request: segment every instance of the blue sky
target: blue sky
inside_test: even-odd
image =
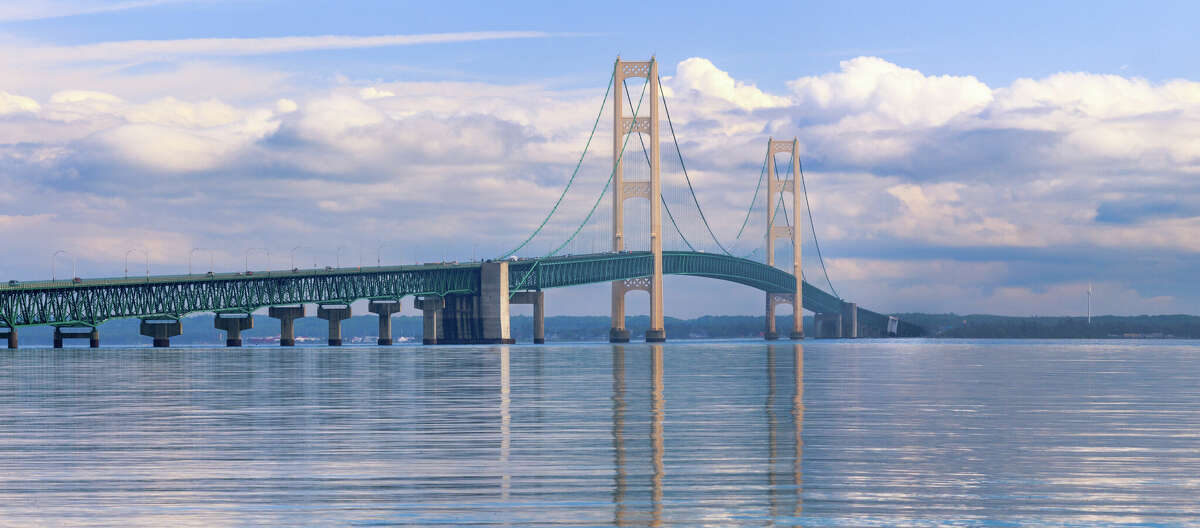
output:
[[[767,136],[801,138],[822,245],[835,283],[845,297],[885,310],[1060,314],[1080,312],[1088,280],[1095,284],[1098,310],[1113,313],[1196,313],[1200,288],[1189,286],[1200,246],[1196,176],[1200,171],[1200,97],[1194,3],[1053,2],[982,5],[958,2],[737,5],[729,3],[460,3],[453,9],[417,2],[131,1],[59,0],[0,4],[0,153],[0,234],[14,250],[0,261],[0,274],[40,279],[55,248],[73,247],[84,276],[119,274],[128,248],[149,248],[155,271],[180,272],[191,247],[213,247],[218,267],[239,268],[246,247],[272,247],[277,268],[290,247],[333,241],[383,259],[461,259],[502,250],[539,221],[567,178],[590,127],[614,56],[658,58],[690,167],[723,237],[752,184]],[[759,312],[759,293],[678,278],[667,295],[668,315]],[[560,313],[606,313],[604,292],[596,287],[556,293]],[[303,259],[337,259],[328,242]],[[464,203],[490,203],[486,209],[449,214]],[[599,160],[584,184],[606,175]]]

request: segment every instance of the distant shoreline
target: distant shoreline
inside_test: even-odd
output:
[[[1200,316],[1184,315],[1131,316],[1094,316],[1089,326],[1086,317],[1041,316],[1019,317],[1015,316],[903,313],[896,316],[926,329],[925,338],[946,339],[1091,339],[1134,340],[1200,339]],[[666,318],[668,340],[695,339],[762,339],[763,316],[736,315],[732,316],[707,316],[690,319]],[[547,341],[552,342],[606,342],[610,324],[608,316],[551,316],[546,318]],[[183,319],[183,334],[172,339],[172,346],[201,345],[224,345],[224,333],[213,328],[212,315],[198,314]],[[109,321],[100,326],[101,345],[140,345],[149,340],[139,334],[137,318]],[[372,344],[376,335],[378,319],[373,315],[357,315],[343,322],[343,334],[346,344]],[[278,320],[257,314],[254,318],[254,328],[243,333],[245,343],[270,347],[279,334]],[[321,345],[326,338],[327,326],[325,321],[311,317],[296,321],[297,341]],[[421,342],[421,316],[406,315],[393,318],[394,335],[398,342],[405,339]],[[21,327],[22,346],[50,346],[52,327]],[[512,334],[519,343],[532,341],[532,319],[527,315],[512,316]],[[648,326],[647,316],[632,316],[627,319],[627,326],[635,337],[643,334]],[[777,318],[777,328],[790,327],[790,315]],[[812,337],[812,317],[806,317],[805,325]]]

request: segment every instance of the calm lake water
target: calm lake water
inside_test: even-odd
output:
[[[861,340],[792,342],[673,342],[663,346],[590,344],[494,347],[396,347],[201,349],[23,349],[0,357],[0,526],[436,525],[729,526],[803,525],[812,526],[1200,525],[1200,343],[1176,341],[977,341]]]

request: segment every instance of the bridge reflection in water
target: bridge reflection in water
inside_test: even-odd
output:
[[[669,482],[666,468],[667,436],[664,432],[668,411],[665,393],[663,345],[650,345],[649,370],[649,460],[640,445],[646,438],[630,431],[628,400],[626,346],[614,345],[612,353],[612,430],[614,475],[613,496],[615,526],[660,526],[664,525],[665,489]],[[766,373],[767,391],[764,407],[768,433],[766,482],[767,506],[771,519],[799,517],[803,510],[803,480],[802,475],[804,402],[803,345],[767,345]],[[791,393],[789,413],[781,417],[775,408],[782,397],[777,371],[786,349],[793,366],[792,387],[783,390]],[[705,501],[684,492],[671,499],[681,503]],[[680,477],[689,480],[695,478],[695,470],[689,467]],[[714,513],[727,512],[728,504],[714,504]],[[697,484],[684,483],[677,487],[682,491]],[[689,518],[669,521],[695,522],[702,519]],[[781,450],[792,446],[792,453],[781,456]],[[633,371],[639,374],[645,370],[634,367]],[[705,486],[712,488],[723,484],[713,483]],[[693,456],[689,451],[680,458]]]

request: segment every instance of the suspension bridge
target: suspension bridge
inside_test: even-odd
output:
[[[697,276],[741,284],[764,292],[764,339],[777,339],[776,306],[792,305],[790,339],[804,339],[803,310],[815,312],[815,337],[916,336],[923,329],[839,298],[826,271],[812,218],[797,141],[766,140],[763,162],[744,216],[706,215],[685,162],[655,61],[624,61],[618,58],[587,140],[569,178],[550,210],[513,249],[482,262],[440,262],[415,265],[254,271],[157,276],[16,282],[0,285],[0,336],[16,349],[20,327],[53,325],[55,347],[68,339],[87,339],[93,347],[99,346],[99,324],[117,318],[140,318],[141,333],[163,348],[183,329],[179,319],[192,313],[214,313],[214,327],[226,331],[228,346],[241,346],[241,332],[253,327],[253,313],[264,308],[281,323],[280,345],[295,345],[294,320],[307,316],[306,304],[316,304],[316,316],[329,322],[329,345],[341,345],[341,322],[351,316],[351,303],[368,299],[368,310],[379,316],[379,345],[391,344],[391,317],[400,311],[402,298],[410,295],[423,317],[424,344],[510,343],[509,312],[511,304],[533,304],[535,342],[544,342],[544,290],[599,283],[611,283],[611,343],[631,340],[625,324],[627,294],[636,290],[649,293],[650,328],[644,337],[647,342],[665,342],[663,275]],[[805,281],[802,266],[803,205],[827,291]],[[613,124],[612,158],[589,156],[606,113]],[[723,242],[717,230],[737,226]],[[641,84],[635,99],[629,83]],[[666,118],[667,132],[660,129],[660,115]],[[662,137],[671,139],[664,152]]]

